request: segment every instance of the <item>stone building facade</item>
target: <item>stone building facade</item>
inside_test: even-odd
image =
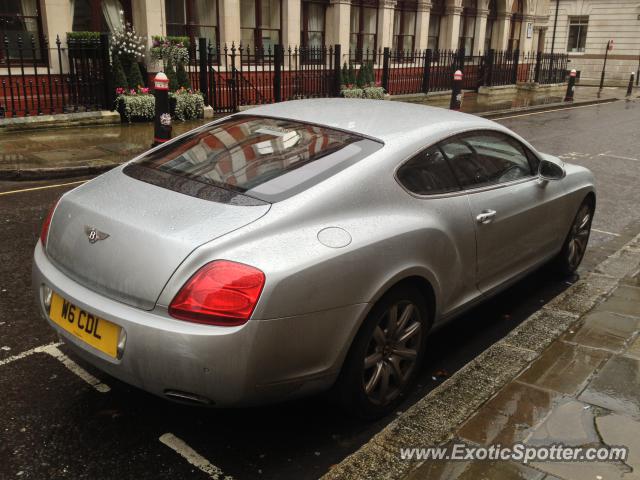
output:
[[[454,49],[464,46],[467,53],[479,54],[488,49],[531,51],[538,49],[549,22],[549,0],[231,0],[4,0],[0,3],[6,11],[0,11],[0,36],[32,33],[46,36],[52,44],[57,36],[72,31],[108,31],[114,27],[121,9],[141,35],[187,35],[193,37],[207,37],[215,43],[225,44],[238,43],[267,46],[275,44],[311,46],[341,44],[343,50],[391,47],[410,50],[427,48]]]
[[[640,74],[640,0],[559,0],[558,2],[551,0],[547,33],[544,43],[545,51],[568,52],[570,61],[569,67],[580,71],[580,82],[585,83],[599,83],[608,42],[613,40],[613,47],[608,53],[605,82],[609,84],[627,84],[631,71]],[[555,42],[553,35],[555,23]]]

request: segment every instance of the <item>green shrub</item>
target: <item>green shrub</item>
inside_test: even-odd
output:
[[[133,121],[150,121],[154,119],[155,111],[155,96],[148,94],[140,94],[130,95],[120,94],[116,99],[116,108],[121,114],[127,122],[131,123]]]
[[[204,100],[202,94],[199,92],[194,93],[186,90],[181,89],[174,93],[170,93],[170,97],[173,102],[175,102],[175,110],[173,114],[175,118],[182,121],[200,118],[202,118],[204,114]]]
[[[351,85],[355,84],[356,80],[356,74],[354,69],[353,64],[350,63],[348,67],[348,76],[349,78],[347,84],[351,84]]]
[[[144,86],[145,84],[137,61],[131,61],[127,77],[128,83],[129,88],[137,88],[140,86]]]
[[[372,61],[368,62],[367,63],[367,76],[366,80],[368,85],[375,85],[375,73],[373,63]]]
[[[128,86],[127,78],[124,71],[123,67],[120,61],[119,57],[115,56],[113,58],[112,68],[113,84],[115,89],[119,88],[126,89]]]
[[[177,69],[176,73],[177,81],[179,88],[190,89],[191,87],[189,77],[186,71],[183,63],[179,63]]]
[[[179,89],[179,85],[176,73],[174,69],[173,64],[171,60],[169,60],[165,68],[165,73],[169,80],[169,87],[170,91],[175,91]]]
[[[67,32],[67,40],[87,40],[85,39],[95,40],[100,38],[100,32],[88,31],[76,31],[74,32]]]
[[[376,99],[380,100],[384,99],[385,93],[384,88],[380,87],[372,86],[368,87],[364,87],[364,92],[363,98],[372,99]]]
[[[361,64],[360,68],[357,73],[356,80],[356,82],[355,82],[358,87],[362,88],[367,85],[368,74],[367,73],[367,68],[368,64],[366,63],[362,63],[364,64]]]
[[[360,88],[347,88],[341,90],[341,95],[345,98],[363,98],[364,94],[364,90]]]

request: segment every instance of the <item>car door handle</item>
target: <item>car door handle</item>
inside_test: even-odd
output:
[[[497,212],[495,210],[485,209],[487,210],[483,210],[480,214],[478,214],[476,218],[478,223],[483,224],[487,224],[491,222],[496,215]]]

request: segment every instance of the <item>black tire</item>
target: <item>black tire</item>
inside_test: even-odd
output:
[[[559,275],[566,276],[574,274],[578,268],[584,256],[589,240],[594,210],[594,205],[592,199],[588,198],[583,201],[578,210],[571,225],[560,253],[555,257],[552,263],[554,269]]]
[[[385,294],[372,309],[363,323],[350,349],[337,382],[334,388],[334,393],[341,406],[353,415],[366,419],[375,419],[389,414],[405,397],[412,387],[423,359],[427,334],[430,326],[427,305],[424,297],[417,288],[409,285],[398,285]],[[390,328],[395,307],[396,331]],[[388,388],[384,391],[385,381]],[[404,325],[400,322],[405,318]]]

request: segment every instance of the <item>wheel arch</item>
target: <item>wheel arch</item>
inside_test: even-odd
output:
[[[428,315],[429,327],[433,326],[434,321],[438,312],[438,306],[437,302],[438,298],[438,284],[428,271],[420,269],[409,269],[394,276],[382,285],[376,292],[369,303],[367,308],[363,311],[354,328],[340,358],[337,371],[341,372],[345,362],[360,331],[366,319],[372,310],[388,292],[400,286],[411,286],[419,290],[424,296],[428,311]]]

